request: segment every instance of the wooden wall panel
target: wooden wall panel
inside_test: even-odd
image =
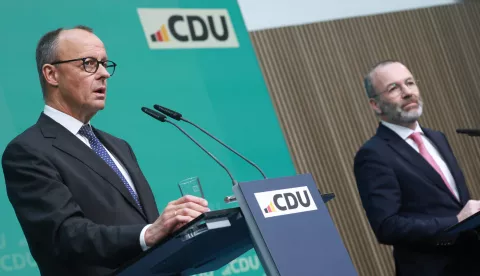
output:
[[[395,275],[390,246],[378,245],[367,221],[359,198],[353,173],[353,157],[360,146],[375,133],[378,122],[369,107],[363,87],[363,77],[371,65],[383,59],[399,59],[409,67],[420,82],[420,87],[425,106],[421,124],[445,132],[466,176],[471,193],[474,198],[480,198],[480,151],[480,138],[461,136],[455,133],[456,128],[480,128],[480,20],[480,4],[468,3],[341,20],[258,31],[250,33],[273,102],[298,173],[311,172],[322,192],[335,192],[336,199],[328,203],[329,210],[360,275]]]

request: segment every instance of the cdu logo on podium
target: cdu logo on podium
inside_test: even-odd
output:
[[[307,186],[265,192],[255,193],[255,197],[260,207],[265,218],[298,213],[317,210],[317,206],[313,200],[310,192]]]

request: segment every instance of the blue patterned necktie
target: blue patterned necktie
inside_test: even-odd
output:
[[[97,155],[101,157],[113,170],[120,178],[131,195],[140,208],[142,210],[143,210],[139,200],[138,196],[129,184],[116,165],[108,153],[105,148],[98,139],[93,132],[93,131],[89,125],[83,125],[80,129],[78,133],[83,136],[87,138],[89,142],[91,147]]]

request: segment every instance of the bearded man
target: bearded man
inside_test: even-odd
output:
[[[418,122],[423,110],[423,103],[417,83],[409,69],[399,61],[389,60],[376,64],[365,77],[365,87],[370,106],[380,121],[376,134],[365,143],[357,152],[354,161],[354,172],[360,197],[372,230],[380,243],[393,246],[396,275],[421,276],[436,275],[480,275],[480,271],[477,258],[479,246],[477,235],[463,234],[447,242],[438,242],[439,235],[448,227],[462,221],[478,211],[480,207],[480,201],[471,200],[463,174],[444,134],[421,126]]]

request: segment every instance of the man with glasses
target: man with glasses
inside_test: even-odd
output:
[[[437,239],[443,230],[469,217],[480,209],[480,201],[471,200],[463,174],[444,134],[418,125],[418,120],[422,114],[423,104],[418,85],[409,69],[400,62],[390,60],[381,62],[373,67],[365,78],[365,86],[370,106],[380,120],[376,134],[359,149],[354,159],[354,171],[363,206],[373,231],[380,243],[393,245],[396,275],[420,276],[433,275],[480,275],[478,263],[478,237],[470,238],[469,233],[454,240],[441,241]]]
[[[104,108],[107,92],[107,80],[115,73],[116,63],[108,59],[103,42],[87,27],[79,26],[72,29],[58,29],[45,34],[38,43],[36,53],[37,66],[45,104],[44,109],[36,123],[9,143],[2,157],[2,163],[8,196],[42,275],[106,275],[160,241],[202,213],[208,211],[207,203],[204,199],[188,196],[170,202],[160,215],[150,187],[140,169],[133,151],[127,142],[93,127],[90,123],[91,117]]]

